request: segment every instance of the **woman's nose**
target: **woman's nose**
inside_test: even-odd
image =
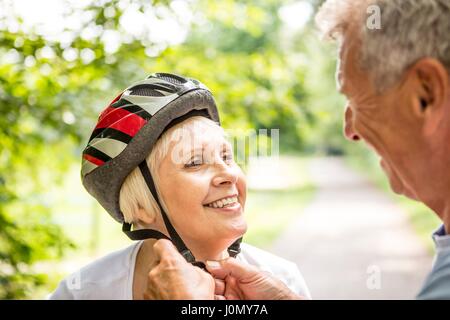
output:
[[[360,138],[358,134],[354,131],[353,114],[351,107],[347,104],[345,112],[344,127],[344,135],[347,139],[352,141],[356,141],[360,140]]]
[[[230,185],[236,184],[238,178],[238,174],[236,169],[233,167],[231,167],[224,163],[216,164],[217,172],[213,179],[213,185],[217,186]]]

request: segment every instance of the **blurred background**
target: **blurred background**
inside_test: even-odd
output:
[[[249,193],[246,211],[249,227],[246,241],[296,262],[310,287],[313,298],[362,299],[413,299],[431,265],[432,247],[429,234],[438,226],[438,220],[423,206],[392,194],[372,152],[363,146],[344,141],[341,128],[345,101],[335,90],[336,46],[321,42],[314,27],[313,16],[322,1],[240,0],[107,1],[81,0],[2,0],[0,4],[0,299],[43,299],[53,290],[61,279],[97,257],[130,244],[117,223],[87,194],[80,182],[81,153],[100,112],[123,88],[153,72],[170,72],[197,78],[206,84],[216,97],[224,127],[246,129],[279,129],[280,157],[260,157],[244,166],[249,178]]]

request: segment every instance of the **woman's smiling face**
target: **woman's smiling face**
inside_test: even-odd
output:
[[[246,197],[246,181],[245,176],[233,159],[231,144],[226,140],[222,129],[211,121],[196,119],[189,119],[182,123],[182,127],[175,130],[182,130],[173,135],[175,141],[171,142],[167,153],[160,164],[158,173],[159,179],[158,183],[159,191],[166,207],[170,219],[175,228],[189,248],[195,248],[199,251],[208,250],[211,245],[226,248],[236,239],[243,235],[247,228],[243,215]]]

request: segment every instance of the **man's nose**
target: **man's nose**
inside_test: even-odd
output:
[[[354,126],[353,113],[350,107],[347,104],[345,112],[344,127],[344,135],[348,140],[353,141],[359,141],[360,139],[359,135],[354,131]]]

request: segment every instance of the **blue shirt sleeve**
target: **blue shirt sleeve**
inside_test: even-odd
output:
[[[432,271],[428,276],[422,288],[417,297],[417,299],[426,300],[439,300],[450,299],[450,235],[446,235],[443,225],[434,235],[433,237],[436,247],[436,256]]]

